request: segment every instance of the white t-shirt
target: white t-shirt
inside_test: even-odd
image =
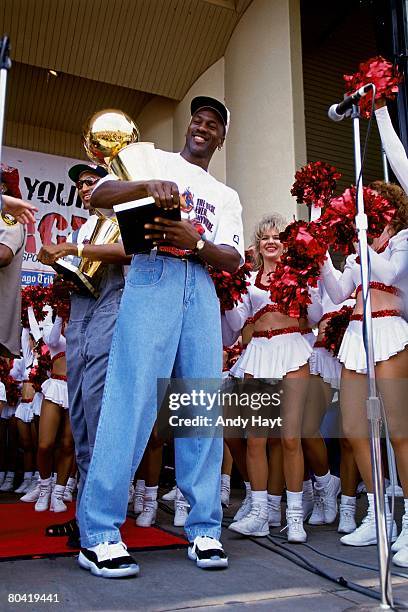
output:
[[[244,261],[244,248],[242,218],[242,208],[237,192],[220,182],[200,167],[187,161],[178,153],[171,153],[156,149],[161,180],[173,181],[178,185],[181,203],[181,215],[183,219],[194,219],[202,225],[205,231],[205,239],[215,244],[232,246],[238,251],[241,257],[241,265]],[[109,180],[119,180],[116,176],[110,174],[99,181],[95,189]]]

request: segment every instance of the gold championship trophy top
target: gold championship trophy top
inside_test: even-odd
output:
[[[84,125],[82,140],[85,149],[90,160],[115,175],[122,180],[135,180],[152,179],[157,177],[156,157],[153,143],[140,142],[140,132],[133,120],[121,110],[109,109],[94,113]],[[99,294],[98,288],[104,268],[102,262],[92,261],[85,258],[67,257],[56,260],[53,267],[66,278],[74,282],[80,289],[90,293],[96,298]],[[115,243],[118,239],[120,232],[116,219],[106,217],[100,210],[94,209],[98,219],[89,241],[92,245]]]

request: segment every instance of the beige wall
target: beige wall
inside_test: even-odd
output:
[[[269,211],[276,210],[290,218],[296,210],[295,201],[290,195],[290,188],[296,168],[305,162],[304,120],[300,39],[300,21],[298,0],[254,0],[236,27],[225,54],[225,87],[226,101],[231,111],[231,125],[228,141],[226,165],[227,183],[239,192],[244,209],[244,224],[247,241],[257,219]]]
[[[189,90],[179,104],[175,108],[173,128],[173,140],[174,150],[179,150],[184,146],[185,138],[186,128],[190,119],[190,103],[192,98],[198,95],[207,95],[224,101],[224,58],[221,58],[201,75]],[[226,176],[226,145],[222,150],[215,152],[209,168],[210,173],[219,180],[225,182]]]
[[[155,97],[146,105],[138,116],[136,121],[141,133],[141,137],[143,141],[154,142],[157,148],[168,151],[173,151],[173,116],[176,103],[166,98],[159,97]]]

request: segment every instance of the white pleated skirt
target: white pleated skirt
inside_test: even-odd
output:
[[[312,352],[311,346],[299,332],[277,335],[271,338],[261,337],[253,337],[247,347],[242,359],[239,360],[239,371],[251,375],[255,378],[281,380],[287,373],[298,370],[301,366],[305,365],[308,361]]]
[[[42,391],[44,398],[52,402],[61,406],[65,409],[68,409],[68,397],[67,382],[63,380],[48,378],[42,385]]]
[[[387,360],[402,351],[408,344],[408,324],[402,317],[396,316],[389,317],[380,317],[372,319],[374,352],[374,357],[375,363]],[[347,369],[364,374],[366,373],[366,357],[363,340],[363,321],[353,320],[349,324],[342,341],[340,348],[338,357],[340,361]]]
[[[313,332],[309,332],[306,334],[302,334],[303,338],[309,343],[312,348],[313,348],[315,342],[317,337],[315,333],[312,331]]]
[[[43,398],[44,397],[42,393],[43,392],[36,392],[34,396],[32,404],[33,406],[33,411],[35,416],[40,416],[41,414],[41,409]]]
[[[239,357],[231,368],[230,371],[230,375],[235,378],[244,378],[245,371],[241,369],[241,363],[247,349],[246,347],[242,352]]]
[[[309,362],[310,371],[312,375],[319,375],[326,383],[330,384],[333,389],[340,389],[340,382],[342,366],[339,360],[329,351],[323,347],[314,347]]]
[[[33,420],[34,416],[32,401],[30,402],[20,402],[17,407],[15,412],[15,416],[24,422],[29,424]]]
[[[1,402],[5,402],[7,401],[5,385],[4,384],[1,380],[0,382],[0,400]]]
[[[16,411],[16,407],[11,407],[13,406],[6,405],[3,409],[0,416],[1,419],[7,420],[14,416]]]

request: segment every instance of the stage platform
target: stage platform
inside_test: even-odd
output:
[[[259,542],[275,550],[269,551],[257,544],[224,529],[222,539],[230,558],[230,567],[227,571],[207,572],[198,569],[186,557],[185,549],[150,551],[140,551],[135,555],[142,569],[137,579],[111,580],[96,578],[78,567],[74,557],[50,559],[18,560],[0,562],[0,608],[2,612],[22,609],[38,612],[59,610],[72,611],[142,610],[146,612],[193,609],[197,612],[217,612],[226,610],[251,612],[255,610],[295,612],[316,609],[326,612],[346,610],[359,603],[375,603],[371,599],[308,571],[278,553],[287,555],[287,551],[294,551],[315,566],[336,577],[340,577],[371,589],[378,588],[377,572],[327,558],[328,554],[353,563],[374,567],[377,563],[375,547],[357,548],[340,545],[336,525],[323,527],[306,527],[309,537],[308,542],[318,553],[303,545],[275,545],[285,543],[284,539],[274,538],[275,544],[265,538],[258,538]],[[14,593],[56,594],[60,603],[24,604],[8,604],[8,595]],[[394,598],[408,603],[408,571],[393,566],[392,570],[405,576],[393,576]],[[171,527],[172,516],[162,508],[158,516],[158,524],[178,535],[182,535],[182,530]],[[233,502],[224,516],[232,516],[242,493],[234,490]],[[397,499],[397,525],[401,525],[402,499]],[[366,499],[363,495],[358,502],[360,516],[365,511]],[[15,496],[1,496],[0,502],[12,501]],[[279,529],[271,529],[271,536],[279,536]]]

